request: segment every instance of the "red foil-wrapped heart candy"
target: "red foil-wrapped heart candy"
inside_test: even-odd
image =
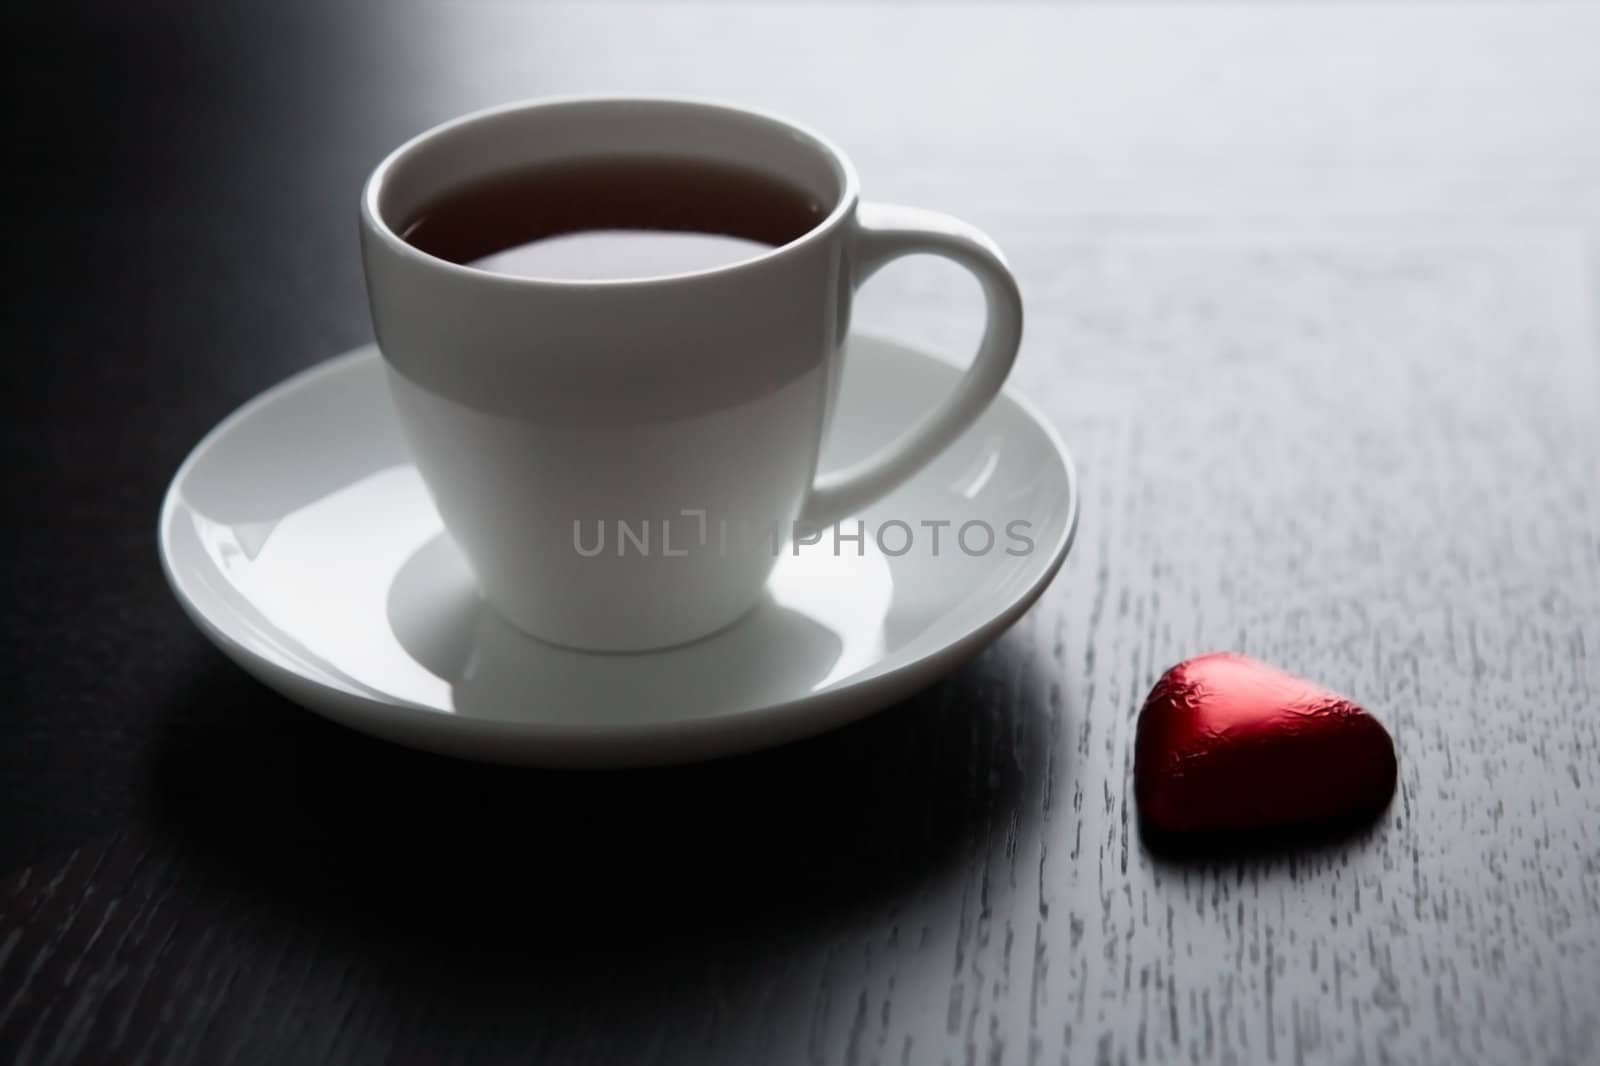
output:
[[[1397,766],[1392,738],[1378,721],[1351,700],[1278,669],[1234,652],[1218,652],[1187,659],[1168,670],[1156,683],[1139,714],[1133,783],[1140,813],[1147,827],[1166,832],[1227,832],[1281,827],[1295,823],[1354,820],[1374,815],[1387,805],[1396,784]]]

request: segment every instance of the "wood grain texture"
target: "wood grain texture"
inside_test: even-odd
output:
[[[0,1061],[33,1064],[500,1063],[1600,1063],[1600,343],[1593,242],[1600,217],[1600,9],[1575,5],[801,6],[416,4],[373,10],[305,3],[256,10],[42,11],[18,16],[16,39],[53,43],[12,58],[34,95],[17,117],[6,226],[31,269],[9,300],[3,388],[10,499],[0,582],[7,704],[0,731]],[[154,561],[154,511],[171,470],[217,417],[285,374],[369,339],[352,215],[361,177],[388,146],[436,119],[513,96],[598,90],[729,95],[826,128],[856,159],[869,195],[949,209],[991,231],[1021,277],[1030,322],[1016,380],[1073,447],[1086,489],[1078,546],[1041,604],[965,670],[869,722],[783,750],[701,767],[607,775],[529,773],[457,764],[373,743],[296,710],[228,665],[183,621]],[[1353,695],[1388,724],[1400,748],[1401,790],[1383,819],[1355,837],[1209,858],[1158,856],[1140,838],[1130,788],[1133,718],[1151,682],[1174,660],[1211,648],[1239,648]],[[862,326],[956,353],[976,336],[977,295],[955,270],[912,262],[874,279],[858,309]]]

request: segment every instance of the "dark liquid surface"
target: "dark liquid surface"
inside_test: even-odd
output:
[[[596,158],[525,168],[457,187],[425,204],[401,228],[402,237],[416,248],[443,259],[508,274],[573,280],[650,277],[704,270],[747,259],[804,235],[821,220],[825,207],[807,192],[770,175],[730,165],[699,160],[647,157]]]

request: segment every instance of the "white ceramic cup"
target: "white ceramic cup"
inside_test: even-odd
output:
[[[596,651],[636,651],[691,641],[730,624],[755,605],[795,523],[825,527],[893,490],[969,426],[998,391],[1015,358],[1023,324],[1018,288],[996,246],[975,228],[945,215],[860,201],[852,163],[822,137],[790,122],[743,109],[687,100],[590,98],[524,102],[471,114],[429,130],[396,149],[373,171],[361,199],[361,235],[372,317],[404,435],[444,522],[471,567],[485,601],[520,629],[552,643]],[[632,155],[700,159],[750,168],[801,187],[826,208],[823,219],[801,237],[742,261],[694,273],[604,281],[549,280],[496,273],[435,258],[406,243],[400,231],[422,204],[477,179],[539,163]],[[881,452],[845,470],[818,478],[818,459],[837,385],[854,292],[876,270],[897,257],[921,252],[949,258],[976,275],[987,301],[987,321],[974,363],[951,395]]]

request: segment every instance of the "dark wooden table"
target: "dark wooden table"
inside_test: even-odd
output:
[[[306,3],[21,11],[7,18],[14,89],[7,169],[4,419],[8,508],[0,586],[5,702],[0,743],[0,1062],[145,1063],[1595,1063],[1600,1035],[1600,372],[1594,244],[1600,208],[1600,11],[1563,5],[707,6],[318,5]],[[1078,545],[1043,602],[975,663],[907,703],[838,734],[755,757],[672,771],[584,775],[491,770],[411,753],[348,733],[286,703],[231,666],[186,622],[161,581],[153,543],[159,494],[189,447],[222,415],[280,377],[370,339],[353,219],[362,176],[391,144],[449,114],[514,97],[595,90],[712,94],[784,111],[830,132],[856,158],[869,195],[947,209],[987,228],[1013,257],[1030,314],[1017,380],[1074,448],[1087,490]],[[1139,834],[1130,794],[1131,728],[1145,690],[1173,660],[1216,647],[1243,649],[1353,694],[1389,724],[1400,748],[1401,790],[1384,818],[1352,839],[1185,860],[1154,855]],[[912,263],[887,273],[863,295],[861,324],[957,353],[975,334],[978,297],[955,269]]]

